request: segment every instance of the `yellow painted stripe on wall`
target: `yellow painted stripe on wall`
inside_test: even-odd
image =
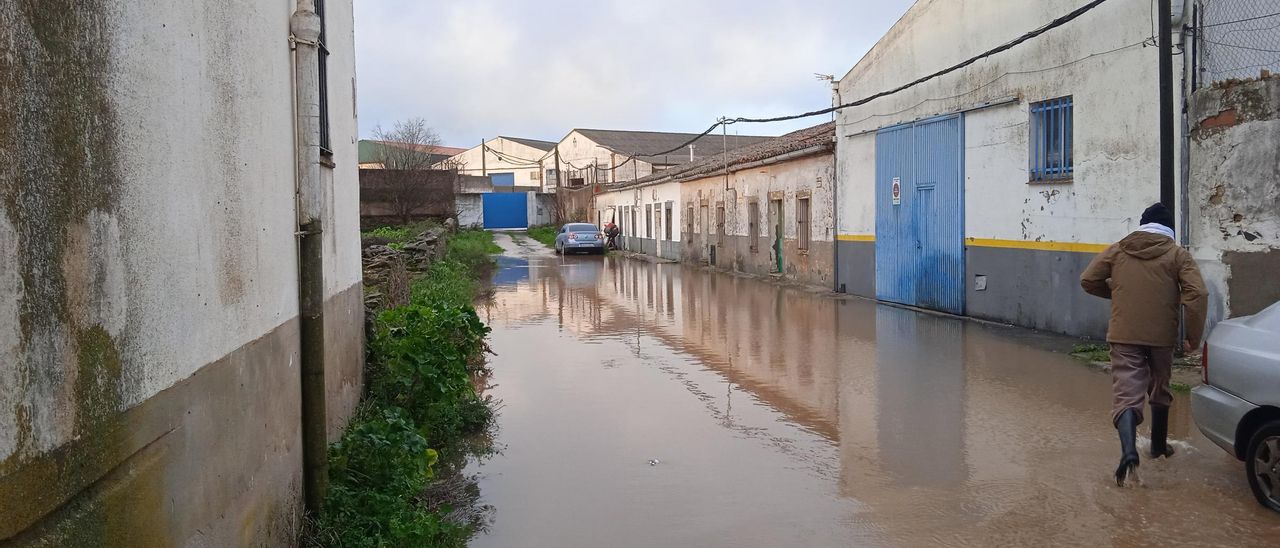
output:
[[[1010,240],[998,239],[966,238],[966,244],[970,246],[981,247],[1052,251],[1078,252],[1085,253],[1100,253],[1107,248],[1109,244],[1078,243],[1068,242],[1036,241]]]
[[[842,241],[872,242],[875,241],[875,235],[854,235],[842,234],[837,236],[837,240]]]

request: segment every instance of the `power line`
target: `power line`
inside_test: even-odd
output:
[[[1023,43],[1069,23],[1102,4],[1108,0],[1095,0],[1014,39],[956,64],[889,90],[879,92],[848,103],[793,115],[787,115],[768,118],[749,118],[743,117],[719,119],[705,130],[677,146],[670,149],[644,156],[651,157],[663,156],[683,149],[710,134],[721,126],[736,123],[767,123],[794,120],[827,114],[846,108],[860,106],[877,99],[898,93],[973,64],[980,60],[1011,49]],[[626,161],[612,168],[599,168],[613,170],[636,158],[637,155],[629,155]]]
[[[845,108],[859,106],[879,98],[895,94],[933,79],[950,73],[970,65],[982,59],[1010,49],[1068,23],[1095,8],[1108,0],[1095,0],[1075,10],[1017,38],[966,60],[893,89],[877,93],[852,102],[795,115],[781,116],[770,118],[734,118],[731,122],[765,123],[791,120],[826,114]]]
[[[1007,71],[987,82],[970,90],[949,96],[924,99],[914,105],[895,112],[877,114],[873,114],[855,121],[839,123],[841,127],[856,125],[873,118],[896,115],[908,112],[929,102],[951,100],[975,93],[1003,79],[1008,76],[1015,75],[1032,74],[1060,69],[1096,57],[1107,55],[1147,44],[1149,39],[1144,40],[1109,50],[1095,53],[1064,63],[1054,66],[1028,70],[1014,71]]]
[[[1280,16],[1280,12],[1279,12],[1252,17],[1235,20],[1203,25],[1198,26],[1200,29],[1209,28],[1246,22],[1273,17]]]

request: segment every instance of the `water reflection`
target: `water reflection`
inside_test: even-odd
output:
[[[530,260],[520,276],[498,277],[498,297],[482,312],[495,329],[495,376],[501,398],[513,403],[503,414],[502,434],[510,450],[480,471],[491,475],[482,489],[497,508],[495,530],[476,544],[569,545],[864,545],[1085,543],[1128,545],[1197,543],[1264,544],[1280,532],[1274,517],[1255,506],[1243,489],[1239,465],[1195,434],[1184,399],[1177,400],[1170,435],[1193,443],[1174,460],[1144,463],[1144,489],[1117,490],[1106,478],[1117,449],[1108,423],[1109,379],[1061,353],[1072,341],[809,292],[677,265],[658,265],[609,257]],[[537,493],[515,487],[546,473],[579,477],[559,485],[540,482]],[[616,463],[631,460],[662,452],[674,463],[650,468]],[[530,515],[582,529],[574,534],[540,524]],[[548,497],[556,507],[531,509],[526,496]],[[561,444],[560,454],[540,460],[548,444]]]

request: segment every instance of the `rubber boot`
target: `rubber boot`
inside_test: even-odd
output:
[[[1122,454],[1119,466],[1116,470],[1115,475],[1117,485],[1123,487],[1128,478],[1137,479],[1136,474],[1139,463],[1139,456],[1136,446],[1136,432],[1138,424],[1138,418],[1137,411],[1133,409],[1125,409],[1116,420],[1116,427],[1120,438]]]
[[[1151,406],[1152,419],[1151,426],[1151,441],[1150,454],[1151,458],[1168,457],[1174,455],[1174,449],[1167,445],[1167,436],[1169,407],[1165,406]]]

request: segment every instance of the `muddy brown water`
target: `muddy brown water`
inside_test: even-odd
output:
[[[491,527],[472,546],[1011,546],[1038,545],[1143,546],[1149,545],[1280,546],[1280,516],[1260,508],[1251,498],[1240,463],[1196,432],[1184,394],[1175,401],[1170,428],[1179,452],[1173,459],[1142,462],[1142,487],[1117,489],[1110,477],[1118,457],[1118,442],[1109,422],[1109,377],[1067,356],[1073,340],[902,309],[673,264],[655,264],[618,257],[554,257],[531,241],[499,237],[504,248],[493,301],[480,311],[493,330],[493,395],[503,401],[497,438],[501,454],[474,465],[484,502],[495,507]]]

